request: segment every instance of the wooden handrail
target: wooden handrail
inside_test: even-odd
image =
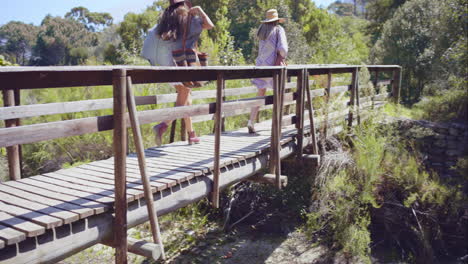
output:
[[[144,83],[160,83],[173,81],[196,80],[216,80],[219,73],[223,73],[225,80],[264,77],[271,77],[276,72],[280,71],[283,67],[255,67],[251,66],[229,67],[205,67],[201,68],[113,66],[86,67],[0,67],[0,89],[4,94],[13,89],[18,92],[22,89],[53,88],[83,86],[91,85],[96,86],[113,84],[112,73],[116,70],[125,70],[127,76],[131,76],[135,84]],[[99,116],[78,119],[14,127],[0,128],[0,147],[10,147],[63,137],[79,135],[113,129],[113,116]],[[21,106],[0,107],[0,120],[8,120],[47,115],[108,109],[112,108],[113,99],[99,99],[83,101]],[[285,68],[288,76],[298,76],[304,69],[309,75],[345,73],[351,73],[357,68],[367,67],[370,72],[393,72],[393,80],[376,80],[377,85],[392,85],[392,94],[396,103],[399,99],[401,80],[401,67],[394,65],[292,65]],[[139,113],[139,121],[143,124],[188,116],[199,116],[194,122],[210,120],[214,116],[216,103],[143,111]],[[260,106],[264,109],[271,109],[273,97],[265,97],[225,103],[224,116],[233,116],[245,113],[249,107]],[[177,94],[164,94],[152,96],[141,96],[136,98],[137,105],[161,104],[175,102]],[[224,96],[239,96],[257,92],[255,87],[225,89]],[[215,98],[216,90],[193,91],[193,99],[206,99]],[[342,86],[328,87],[328,95],[350,91],[350,85]],[[286,93],[284,100],[280,100],[280,104],[287,105],[293,104],[298,94]],[[326,95],[326,89],[311,90],[312,98]],[[14,179],[18,178],[18,170],[12,170],[10,178]],[[285,88],[292,88],[298,84],[288,83]],[[20,153],[12,153],[9,157],[19,157]],[[359,96],[355,96],[356,104],[359,105]]]
[[[40,104],[5,107],[0,107],[0,120],[20,119],[48,115],[62,114],[71,113],[111,109],[113,104],[113,99],[109,98],[107,99],[100,99],[77,101],[57,103]],[[135,98],[137,106],[161,104],[166,103],[172,103],[176,102],[177,94],[172,92],[171,94],[167,94],[148,96],[138,96]],[[257,91],[257,87],[244,87],[240,88],[225,89],[225,96],[239,96],[256,93]],[[194,91],[192,94],[192,99],[209,99],[216,98],[216,90],[207,90],[205,91]],[[331,88],[333,94],[344,92],[348,90],[348,86],[337,86]],[[313,97],[323,96],[324,92],[324,89],[317,89],[312,91]],[[285,88],[293,88],[297,83],[288,83]]]

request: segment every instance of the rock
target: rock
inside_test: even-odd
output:
[[[458,136],[459,134],[459,130],[455,128],[450,128],[449,131],[450,135],[454,136]]]
[[[445,162],[445,166],[450,167],[452,167],[456,165],[456,163],[454,162]]]
[[[456,150],[449,150],[445,153],[449,156],[461,156],[462,154],[460,151]]]
[[[452,149],[456,149],[460,146],[460,142],[455,141],[451,140],[452,141],[448,141],[447,144],[447,148]]]
[[[434,146],[436,147],[445,148],[447,143],[445,140],[438,140],[434,142]]]
[[[302,264],[319,263],[321,259],[322,260],[324,255],[327,253],[325,249],[321,247],[316,247],[308,250],[301,254],[295,261],[299,264],[300,263]]]

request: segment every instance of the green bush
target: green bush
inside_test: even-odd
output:
[[[307,227],[310,235],[318,235],[318,240],[331,246],[335,249],[340,250],[348,257],[357,257],[364,262],[370,263],[371,238],[374,233],[378,233],[379,240],[383,239],[383,245],[403,252],[406,259],[430,262],[439,254],[460,254],[460,246],[452,245],[454,240],[452,237],[456,234],[463,234],[466,230],[458,216],[463,210],[463,204],[468,201],[466,195],[462,193],[461,186],[452,186],[442,183],[436,175],[429,174],[419,162],[414,152],[406,147],[412,144],[406,144],[399,138],[395,137],[396,133],[387,127],[381,128],[371,121],[366,123],[355,131],[356,138],[352,140],[352,152],[353,162],[348,162],[348,166],[341,166],[342,169],[321,177],[325,179],[315,186],[316,191],[311,213],[307,215]],[[461,237],[458,245],[466,238]],[[463,167],[463,160],[459,165]]]
[[[467,81],[461,81],[460,86],[465,86],[465,88],[461,87],[457,89],[447,90],[433,96],[426,97],[421,101],[412,107],[421,113],[419,118],[436,122],[447,121],[466,121],[468,117],[468,90],[466,89]]]

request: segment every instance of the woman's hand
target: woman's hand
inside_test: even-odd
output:
[[[202,8],[199,6],[195,6],[191,8],[190,7],[189,13],[192,15],[201,15],[203,12]]]
[[[211,29],[215,26],[214,25],[210,19],[200,6],[194,6],[189,10],[189,14],[200,17],[203,19],[203,23],[202,28],[205,29]]]

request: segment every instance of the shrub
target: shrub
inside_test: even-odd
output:
[[[418,103],[414,105],[414,109],[421,112],[420,118],[436,122],[447,121],[466,121],[468,117],[468,93],[466,88],[458,88],[460,89],[446,90],[440,94],[424,98],[423,100]],[[463,81],[466,87],[466,81]]]
[[[378,236],[384,246],[401,252],[405,258],[427,263],[435,261],[435,256],[466,254],[460,246],[466,238],[457,234],[466,234],[467,229],[459,215],[463,210],[463,205],[468,200],[461,190],[461,186],[452,186],[441,183],[437,176],[424,171],[415,154],[400,138],[395,137],[396,133],[388,127],[381,128],[372,122],[367,122],[355,131],[356,138],[352,140],[352,155],[354,162],[348,162],[346,167],[341,165],[338,172],[328,169],[329,173],[325,176],[321,175],[317,184],[311,213],[307,214],[307,227],[310,235],[320,235],[318,240],[344,252],[347,257],[358,257],[361,261],[370,262],[371,236]],[[460,168],[465,165],[460,160]],[[324,166],[331,166],[326,161]]]

